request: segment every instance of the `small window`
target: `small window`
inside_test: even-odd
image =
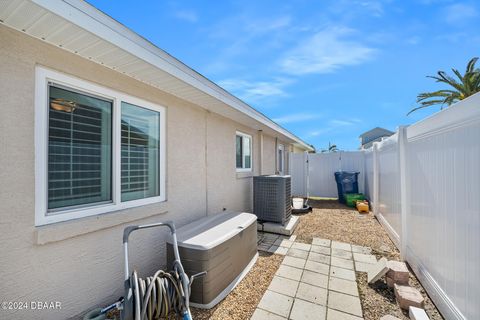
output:
[[[236,138],[236,167],[237,171],[251,171],[252,167],[252,136],[238,132],[237,131]]]

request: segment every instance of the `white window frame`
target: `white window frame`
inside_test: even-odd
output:
[[[83,80],[55,71],[37,65],[35,73],[35,225],[38,226],[87,217],[144,205],[166,201],[166,108],[162,106]],[[74,207],[63,210],[57,209],[53,212],[48,212],[48,115],[49,108],[48,103],[49,95],[48,91],[49,83],[53,83],[68,88],[107,99],[112,101],[112,201],[108,203],[96,204],[79,208]],[[121,202],[121,134],[120,130],[121,116],[121,101],[158,112],[160,116],[159,185],[160,192],[159,196]]]
[[[235,157],[236,155],[236,138],[237,136],[241,136],[242,138],[246,138],[250,139],[250,155],[251,159],[250,164],[250,168],[245,168],[245,158],[243,152],[243,145],[242,148],[242,168],[236,168],[236,172],[252,172],[253,170],[253,139],[251,135],[238,131],[236,131],[235,140]],[[235,168],[236,166],[236,159],[235,161]]]

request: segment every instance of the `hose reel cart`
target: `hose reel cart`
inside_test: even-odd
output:
[[[191,284],[195,278],[206,274],[206,272],[199,273],[189,278],[185,272],[181,262],[178,249],[176,231],[173,222],[164,222],[145,225],[133,226],[129,226],[124,229],[123,237],[124,255],[124,265],[125,269],[124,278],[124,297],[117,302],[109,306],[102,309],[98,308],[88,313],[83,319],[93,319],[97,320],[104,319],[107,312],[115,308],[120,309],[121,320],[145,320],[162,319],[166,318],[169,314],[174,313],[181,315],[184,320],[191,320],[190,301]],[[139,278],[136,269],[131,274],[129,270],[128,247],[128,240],[130,235],[133,231],[163,226],[169,228],[171,232],[174,260],[172,266],[173,270],[169,272],[159,270],[152,276],[143,279]]]

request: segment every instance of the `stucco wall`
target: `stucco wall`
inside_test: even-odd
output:
[[[235,130],[253,135],[253,174],[259,173],[258,133],[217,115],[111,70],[13,30],[0,26],[0,169],[0,257],[0,297],[2,301],[60,301],[63,309],[52,311],[19,311],[11,313],[0,310],[0,318],[31,319],[62,319],[80,314],[92,306],[106,304],[123,295],[123,270],[122,231],[125,225],[167,220],[173,220],[179,226],[209,214],[214,214],[225,208],[230,211],[250,211],[252,204],[252,174],[237,174],[235,168]],[[40,227],[34,227],[34,111],[35,65],[39,64],[167,107],[167,198],[166,202]],[[132,235],[131,261],[143,275],[150,274],[165,262],[165,233],[152,230]],[[275,139],[264,135],[263,165],[266,173],[275,173]]]

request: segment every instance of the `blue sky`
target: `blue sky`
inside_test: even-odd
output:
[[[469,58],[480,55],[480,3],[476,1],[426,0],[365,0],[229,1],[133,1],[89,0],[92,4],[256,108],[318,149],[325,148],[330,141],[343,150],[358,149],[358,135],[378,125],[393,130],[399,125],[412,123],[438,110],[436,107],[407,116],[407,112],[415,106],[416,94],[442,87],[424,76],[455,67],[463,71]]]

